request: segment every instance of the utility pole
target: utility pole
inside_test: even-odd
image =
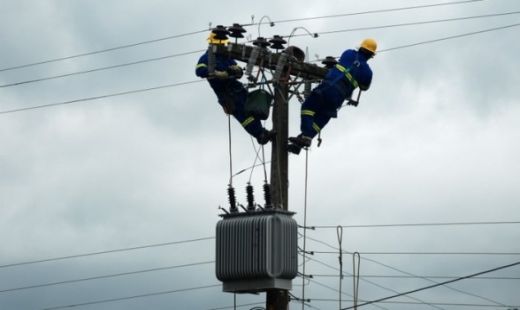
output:
[[[288,114],[289,89],[292,84],[288,82],[291,75],[304,79],[311,80],[321,79],[325,76],[327,69],[314,64],[306,63],[300,60],[296,60],[293,56],[285,67],[279,79],[271,81],[274,89],[274,102],[272,118],[273,125],[273,129],[276,133],[276,137],[272,144],[271,173],[271,190],[272,202],[275,208],[279,208],[288,211]],[[266,292],[266,310],[287,310],[289,302],[289,295],[287,290],[281,289],[268,289]],[[254,47],[241,44],[232,43],[227,46],[217,46],[217,53],[227,55],[233,59],[248,63]],[[254,64],[270,70],[276,70],[278,62],[281,57],[279,53],[274,53],[264,50]]]
[[[288,134],[288,85],[284,81],[274,84],[274,91],[275,93],[272,117],[273,129],[276,133],[276,137],[272,144],[271,169],[271,187],[272,199],[275,206],[284,210],[288,210],[288,152],[287,148]]]
[[[271,187],[272,199],[274,206],[288,211],[288,153],[287,149],[288,133],[288,86],[284,79],[280,79],[280,82],[274,85],[275,94],[272,118],[273,125],[273,129],[276,133],[276,138],[272,143],[271,174]],[[266,310],[287,310],[289,301],[288,290],[268,290],[266,294]]]

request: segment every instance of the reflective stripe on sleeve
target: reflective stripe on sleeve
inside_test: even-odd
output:
[[[252,117],[249,117],[240,124],[244,127],[245,127],[252,123],[255,119],[255,118],[251,116]]]
[[[316,115],[315,114],[315,111],[309,110],[302,110],[301,113],[301,115],[312,116]]]

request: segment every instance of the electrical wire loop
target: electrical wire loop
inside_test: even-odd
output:
[[[359,288],[360,272],[360,264],[361,258],[359,252],[355,252],[352,254],[353,258],[353,299],[354,309],[357,309],[358,303]]]
[[[343,252],[342,247],[343,231],[343,227],[342,227],[338,225],[337,228],[337,234],[339,249],[338,247],[339,256],[338,254],[339,266],[339,309],[341,309],[342,303],[342,281],[344,277],[343,272]]]

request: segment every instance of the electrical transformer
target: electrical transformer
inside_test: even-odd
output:
[[[294,213],[278,209],[266,209],[259,211],[224,214],[216,227],[216,277],[223,282],[223,292],[259,292],[271,289],[279,289],[290,290],[292,286],[292,279],[297,276],[298,266],[297,223],[292,217]]]

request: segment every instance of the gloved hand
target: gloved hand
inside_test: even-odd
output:
[[[232,65],[234,66],[230,66],[227,71],[228,71],[228,74],[238,79],[240,79],[243,75],[243,70],[240,66],[236,65]]]
[[[214,77],[218,79],[225,79],[229,78],[229,76],[228,72],[224,71],[220,71],[216,70],[214,72]]]

